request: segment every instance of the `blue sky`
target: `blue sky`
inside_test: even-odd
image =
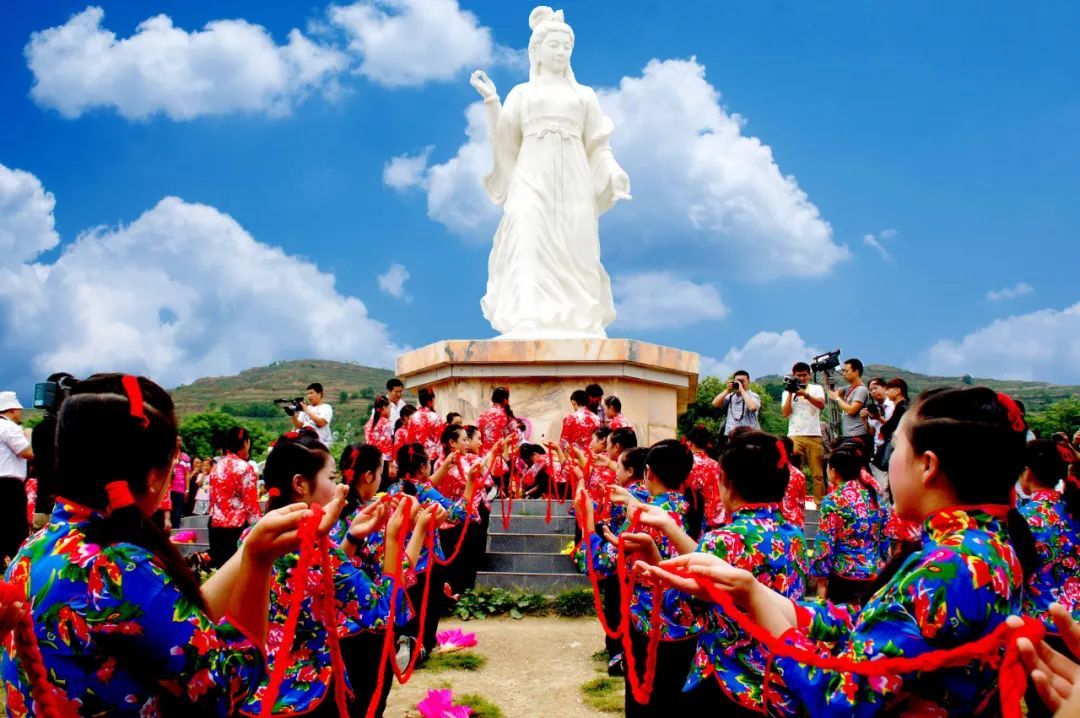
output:
[[[245,2],[21,3],[5,8],[0,28],[0,255],[1,384],[28,394],[34,377],[59,369],[141,371],[171,384],[284,359],[313,356],[387,364],[399,349],[448,338],[492,337],[479,309],[496,209],[480,195],[479,178],[490,167],[480,123],[468,139],[466,111],[478,98],[466,80],[474,67],[487,67],[502,95],[525,77],[529,3],[397,0],[338,5]],[[614,151],[631,176],[634,200],[603,217],[600,238],[622,317],[609,332],[701,352],[707,371],[781,372],[808,352],[842,346],[846,354],[925,371],[1080,382],[1080,301],[1074,280],[1080,222],[1080,9],[1069,3],[953,5],[934,3],[614,3],[591,1],[562,4],[577,37],[572,63],[578,80],[596,88],[616,124]],[[396,156],[417,158],[393,182],[385,169]]]

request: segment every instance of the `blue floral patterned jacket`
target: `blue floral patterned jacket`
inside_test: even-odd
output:
[[[1048,614],[1049,604],[1059,602],[1076,620],[1080,620],[1080,522],[1070,514],[1060,492],[1041,489],[1033,492],[1030,499],[1018,505],[1018,509],[1027,522],[1035,539],[1039,562],[1038,568],[1029,578],[1025,588],[1024,609],[1025,614],[1042,620],[1050,630],[1057,632]]]
[[[818,530],[813,543],[813,556],[809,569],[812,576],[825,579],[832,575],[850,579],[866,580],[875,578],[887,559],[889,551],[889,541],[884,531],[889,517],[888,509],[882,506],[875,490],[856,479],[844,482],[841,486],[827,495],[821,502]]]

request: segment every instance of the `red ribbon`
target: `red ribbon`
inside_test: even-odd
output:
[[[1017,432],[1022,432],[1026,431],[1026,425],[1023,413],[1012,397],[1000,391],[997,395],[999,403],[1006,409],[1011,428]]]
[[[124,480],[116,480],[106,484],[105,489],[108,499],[108,503],[109,509],[114,511],[134,505],[135,501],[130,489],[129,484]]]
[[[139,420],[141,425],[145,428],[149,426],[149,420],[145,414],[142,390],[137,377],[130,375],[124,375],[121,380],[122,385],[129,402],[129,411],[131,416]]]
[[[776,446],[780,457],[777,464],[777,468],[780,469],[784,468],[789,464],[789,459],[786,447],[783,441],[778,439],[776,442]]]

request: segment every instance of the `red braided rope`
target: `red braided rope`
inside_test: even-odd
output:
[[[273,710],[279,695],[295,638],[302,603],[306,593],[306,577],[315,557],[316,552],[312,550],[316,545],[318,527],[324,511],[320,505],[314,504],[310,507],[313,513],[301,523],[298,532],[301,547],[297,563],[289,579],[289,600],[283,638],[277,655],[275,655],[268,685],[262,699],[260,714],[260,718],[268,718],[273,715]]]
[[[626,674],[634,700],[643,706],[649,703],[655,679],[658,649],[660,640],[660,610],[663,597],[663,588],[658,582],[653,586],[644,674],[642,678],[638,678],[630,631],[631,612],[630,607],[636,570],[629,569],[625,556],[625,536],[627,532],[619,534],[617,548],[617,568],[620,591],[621,617],[620,630],[626,663]],[[628,532],[633,534],[640,526],[641,508],[636,508],[631,517],[631,522]]]
[[[443,559],[437,559],[432,553],[431,560],[436,562],[441,566],[445,566],[456,561],[459,555],[462,550],[471,519],[472,513],[472,503],[476,488],[474,480],[471,485],[469,491],[464,495],[465,503],[465,511],[466,515],[462,524],[462,530],[457,539],[452,555]],[[459,457],[457,464],[457,468],[464,481],[468,483],[468,479],[465,473],[461,458]]]
[[[326,622],[327,637],[334,677],[334,697],[340,718],[346,718],[349,714],[345,679],[346,671],[341,651],[340,640],[336,624],[337,613],[335,592],[334,577],[329,568],[331,564],[329,552],[329,538],[326,534],[319,536],[317,549],[319,562],[321,566],[323,615]]]
[[[773,655],[794,660],[804,665],[867,677],[933,671],[951,667],[959,667],[977,661],[998,669],[1002,714],[1004,718],[1021,718],[1023,714],[1020,702],[1027,688],[1027,674],[1019,658],[1017,639],[1025,637],[1037,644],[1047,633],[1041,621],[1025,617],[1023,626],[1015,628],[1005,623],[1000,624],[990,633],[972,642],[948,649],[930,651],[914,657],[897,657],[860,661],[832,656],[822,656],[802,648],[788,644],[762,627],[736,606],[731,596],[707,578],[680,567],[671,571],[677,575],[695,580],[702,589],[745,632],[763,645]],[[1004,656],[999,650],[1005,648]]]
[[[24,593],[9,582],[0,582],[0,603],[7,605],[22,601],[24,609],[13,629],[15,652],[28,680],[34,705],[34,714],[43,718],[62,718],[69,715],[76,715],[59,700],[56,687],[52,685],[37,641],[32,614]]]
[[[509,529],[513,508],[513,504],[515,489],[515,477],[517,470],[517,458],[520,452],[520,447],[516,447],[511,453],[508,459],[508,479],[501,488],[500,493],[500,504],[502,515],[502,522],[504,531]]]
[[[586,573],[591,583],[595,614],[606,636],[614,640],[620,638],[622,629],[621,624],[615,631],[608,625],[603,608],[603,603],[600,593],[599,582],[593,564],[593,555],[590,537],[593,529],[586,526],[586,503],[589,499],[587,495],[582,495],[579,504],[577,514],[577,521],[582,533],[582,544],[586,562]],[[621,591],[622,587],[620,582],[617,587]]]

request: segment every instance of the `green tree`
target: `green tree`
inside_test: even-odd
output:
[[[375,392],[374,388],[370,386],[366,386],[361,389],[359,393],[360,398],[371,400],[375,398]]]
[[[678,429],[680,436],[696,425],[704,425],[712,434],[719,434],[723,429],[725,418],[725,411],[712,406],[712,400],[724,390],[727,380],[710,376],[699,382],[695,400],[687,406],[687,411],[678,418]],[[753,382],[750,388],[761,397],[761,406],[759,410],[759,422],[762,430],[777,435],[787,434],[787,420],[781,415],[778,400],[774,398],[770,388]]]
[[[220,408],[221,412],[237,417],[277,418],[283,415],[280,409],[270,402],[250,402],[248,403],[224,403]]]
[[[339,404],[346,404],[349,399],[349,394],[346,390],[339,391]]]
[[[1049,438],[1054,432],[1065,432],[1070,438],[1080,427],[1080,397],[1070,397],[1052,403],[1044,410],[1040,412],[1032,412],[1027,415],[1027,420],[1030,428],[1041,438]]]
[[[243,426],[249,430],[252,438],[251,457],[256,460],[264,455],[270,443],[273,439],[267,431],[257,425],[238,421],[236,417],[220,411],[209,411],[189,415],[181,421],[179,429],[187,454],[202,457],[211,457],[221,453],[221,441],[227,431],[236,426]]]

